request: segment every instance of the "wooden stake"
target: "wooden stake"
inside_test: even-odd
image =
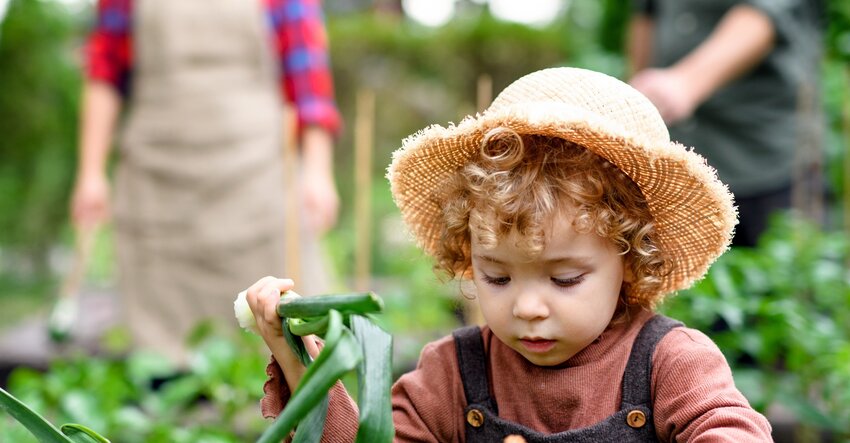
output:
[[[373,91],[366,89],[357,91],[356,102],[355,129],[355,172],[355,290],[364,291],[369,289],[370,281],[371,247],[371,202],[372,176],[371,172],[375,103],[375,95]]]
[[[285,246],[284,277],[293,279],[298,285],[301,275],[301,240],[300,229],[302,208],[299,190],[299,180],[297,130],[297,111],[291,104],[285,104],[283,112],[283,129],[284,133],[283,142],[284,181],[285,209]]]
[[[477,111],[482,112],[489,106],[492,100],[493,92],[492,77],[487,74],[482,74],[478,77],[477,86]]]
[[[493,93],[492,77],[487,74],[482,74],[478,77],[477,84],[477,104],[478,112],[482,112],[491,104]],[[468,325],[483,325],[485,321],[481,312],[480,307],[476,299],[471,299],[461,294],[464,312],[463,311],[464,323]]]
[[[801,126],[797,136],[798,141],[794,156],[792,187],[792,207],[796,210],[805,218],[816,223],[821,223],[824,219],[824,204],[821,189],[822,173],[821,147],[822,139],[820,128],[810,123],[811,118],[816,115],[816,94],[813,83],[803,82],[798,89],[799,102],[797,108],[797,113],[806,124]]]

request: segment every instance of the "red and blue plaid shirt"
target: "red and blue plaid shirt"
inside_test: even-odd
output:
[[[263,0],[274,34],[273,38],[282,68],[281,88],[286,99],[296,106],[300,128],[311,125],[319,125],[337,135],[341,125],[341,118],[335,103],[332,76],[330,69],[327,37],[320,0]],[[133,64],[132,39],[132,0],[98,0],[96,24],[89,38],[87,49],[87,73],[89,78],[105,81],[112,84],[125,95],[129,90]]]

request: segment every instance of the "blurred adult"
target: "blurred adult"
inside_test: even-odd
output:
[[[796,175],[799,181],[816,180],[818,173],[807,162],[818,165],[820,161],[801,151],[817,137],[818,116],[817,83],[821,45],[819,0],[633,0],[635,12],[630,23],[627,46],[632,85],[650,98],[668,124],[672,138],[696,149],[717,170],[722,181],[728,184],[735,196],[741,219],[732,245],[753,246],[766,227],[769,216],[777,210],[791,208],[796,166],[801,173]]]
[[[186,362],[185,337],[199,321],[211,318],[235,326],[232,301],[238,291],[255,278],[281,273],[285,262],[285,215],[283,145],[286,130],[296,130],[300,148],[298,197],[303,200],[302,271],[298,289],[307,293],[321,290],[326,281],[316,239],[336,222],[339,201],[332,172],[332,145],[341,121],[334,101],[324,20],[319,0],[100,0],[97,5],[97,22],[88,40],[86,81],[84,86],[77,176],[72,202],[72,217],[77,227],[85,229],[112,217],[115,233],[123,320],[138,347],[156,350],[181,364]],[[112,196],[107,168],[114,136],[119,145]],[[287,101],[297,110],[297,128],[286,128],[283,110]]]

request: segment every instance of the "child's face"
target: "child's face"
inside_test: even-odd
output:
[[[479,243],[473,226],[471,244],[473,279],[484,318],[495,335],[501,340],[536,365],[551,366],[563,363],[590,344],[606,329],[616,309],[624,274],[624,260],[611,242],[593,233],[584,234],[574,231],[571,216],[555,217],[547,235],[547,243],[541,254],[531,257],[517,245],[520,238],[515,230],[495,247],[487,248]]]

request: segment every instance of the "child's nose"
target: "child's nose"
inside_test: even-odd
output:
[[[517,298],[513,307],[513,314],[515,317],[526,321],[545,318],[549,316],[549,309],[543,297],[533,290],[524,290]]]

